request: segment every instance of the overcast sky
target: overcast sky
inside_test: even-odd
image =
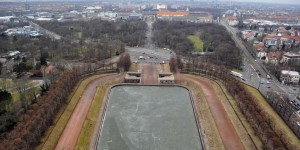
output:
[[[300,0],[234,0],[232,1],[242,2],[246,2],[244,1],[249,2],[262,2],[275,3],[279,3],[294,4],[299,4],[300,6]]]
[[[234,2],[260,2],[277,3],[292,4],[296,4],[300,5],[300,0],[231,0]],[[0,2],[5,2],[3,1],[7,2],[11,1],[16,2],[25,2],[25,0],[0,0]],[[55,1],[53,0],[26,0],[30,2],[31,1]],[[213,0],[193,0],[196,1],[215,1]],[[89,1],[87,0],[72,0],[75,1]],[[229,0],[216,0],[219,1],[231,1]],[[57,1],[65,1],[63,0],[54,0]],[[163,2],[165,0],[159,0]],[[69,1],[73,1],[71,0],[66,0]],[[160,1],[158,0],[153,0],[156,1]],[[186,0],[184,1],[188,1],[190,0]],[[152,0],[147,0],[150,1]],[[98,0],[100,1],[102,0]],[[117,0],[119,1],[121,0]]]

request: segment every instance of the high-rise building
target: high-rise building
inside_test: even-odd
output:
[[[25,10],[30,10],[30,7],[27,1],[27,0],[25,2]]]

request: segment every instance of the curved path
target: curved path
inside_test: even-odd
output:
[[[199,78],[188,75],[178,75],[183,79],[191,81],[200,86],[203,91],[206,100],[209,106],[215,121],[218,131],[226,149],[231,150],[241,150],[245,149],[241,141],[241,140],[232,124],[222,104],[219,100],[215,91],[211,85],[205,81]]]
[[[81,129],[83,125],[93,99],[97,89],[97,86],[101,83],[106,81],[117,77],[121,75],[120,74],[116,74],[114,75],[110,75],[98,78],[90,83],[89,84],[86,88],[82,96],[76,106],[66,126],[65,127],[63,132],[57,144],[55,149],[60,150],[70,150],[75,148],[77,140],[79,136]]]

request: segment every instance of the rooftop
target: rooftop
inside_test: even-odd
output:
[[[164,12],[161,11],[157,12],[157,15],[162,16],[186,16],[190,13],[188,12]]]
[[[299,76],[299,72],[295,71],[286,70],[282,70],[281,73],[282,74],[286,75]]]
[[[300,53],[294,53],[288,52],[284,54],[284,56],[289,57],[300,57]]]

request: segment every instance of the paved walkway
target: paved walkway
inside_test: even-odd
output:
[[[117,74],[115,75],[110,75],[96,79],[96,80],[91,82],[87,87],[79,101],[68,122],[57,144],[55,149],[58,150],[72,150],[75,148],[77,140],[79,136],[89,109],[94,97],[98,85],[110,79],[116,78],[117,77],[121,75]]]
[[[141,83],[144,84],[158,84],[158,66],[154,64],[142,64],[142,72]]]
[[[209,106],[215,121],[218,131],[226,149],[231,150],[243,150],[245,149],[241,141],[241,140],[232,124],[222,104],[218,98],[216,93],[213,87],[207,82],[196,77],[189,75],[180,75],[183,79],[191,81],[200,86],[203,91],[206,100]]]

